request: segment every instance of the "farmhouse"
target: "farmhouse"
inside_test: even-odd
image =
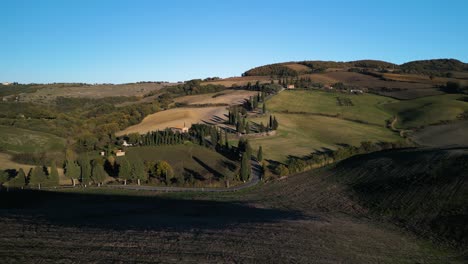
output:
[[[3,82],[2,85],[7,86],[12,84],[9,82]]]
[[[287,85],[286,88],[287,89],[295,89],[295,85],[289,84],[291,85]]]
[[[350,92],[353,93],[358,94],[362,94],[363,92],[363,90],[357,89],[351,89]]]
[[[130,147],[134,145],[130,143],[129,143],[125,140],[123,140],[122,146],[126,147]]]
[[[187,133],[189,132],[189,128],[185,126],[181,127],[172,127],[170,128],[172,132],[177,133]]]
[[[117,157],[124,156],[125,156],[125,151],[119,150],[117,150],[116,155]]]

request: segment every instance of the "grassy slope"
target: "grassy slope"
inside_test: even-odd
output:
[[[399,137],[384,127],[363,124],[336,118],[311,115],[287,114],[275,114],[280,125],[276,136],[256,138],[252,138],[250,142],[256,150],[260,144],[263,149],[265,158],[280,161],[284,161],[288,155],[303,156],[324,148],[336,149],[339,144],[359,145],[361,141],[397,141]],[[260,122],[267,123],[267,118],[261,118],[253,119],[254,122]]]
[[[425,97],[406,101],[401,101],[385,105],[384,108],[391,113],[398,117],[398,121],[397,126],[400,128],[408,128],[425,126],[447,120],[452,120],[456,119],[458,115],[468,110],[468,103],[457,100],[462,95],[450,94],[445,95]]]
[[[341,117],[355,120],[359,120],[374,124],[385,125],[385,120],[391,118],[390,114],[382,108],[382,105],[387,103],[396,102],[396,100],[386,97],[369,94],[359,95],[352,95],[337,93],[333,93],[317,91],[285,91],[274,97],[267,103],[268,109],[274,112],[282,111],[299,112],[319,113],[333,115],[337,114]],[[339,106],[337,103],[337,97],[350,99],[355,106]]]
[[[64,139],[58,137],[50,134],[40,132],[17,128],[12,127],[0,126],[0,149],[5,151],[18,152],[39,152],[56,151],[64,149]]]
[[[277,118],[280,124],[278,134],[274,136],[259,138],[253,138],[251,142],[254,148],[263,147],[266,158],[280,161],[284,161],[288,155],[302,156],[323,148],[335,149],[341,144],[357,145],[363,141],[397,141],[399,137],[384,127],[385,120],[391,118],[390,114],[383,110],[382,105],[387,102],[395,102],[394,99],[373,95],[352,95],[314,91],[284,91],[267,102],[267,107]],[[354,106],[338,106],[336,96],[352,99]],[[267,124],[267,118],[252,118],[254,122]],[[340,115],[340,118],[329,117],[312,114]],[[309,114],[289,114],[285,111],[294,112],[304,112]],[[365,122],[370,124],[361,123],[345,120],[343,118]]]
[[[165,160],[172,166],[176,175],[183,175],[186,169],[193,171],[205,177],[206,179],[215,178],[220,175],[216,174],[233,174],[233,172],[226,168],[225,164],[230,164],[235,167],[235,163],[225,158],[218,153],[197,145],[178,145],[176,146],[144,147],[129,148],[127,151],[127,155],[130,161],[138,158],[145,161],[154,161]],[[204,167],[203,163],[213,170],[214,170],[216,175],[213,175],[213,171]]]

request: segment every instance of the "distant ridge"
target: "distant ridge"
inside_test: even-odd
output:
[[[303,74],[326,71],[328,69],[348,69],[355,68],[375,70],[398,70],[405,73],[413,73],[426,74],[456,71],[461,72],[468,71],[468,64],[455,59],[432,59],[430,60],[421,60],[408,62],[400,65],[384,61],[376,60],[361,60],[344,62],[328,61],[309,61],[287,62],[271,64],[253,68],[243,73],[243,76],[297,76]]]

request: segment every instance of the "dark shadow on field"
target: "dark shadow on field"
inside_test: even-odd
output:
[[[216,170],[212,168],[207,164],[198,158],[197,157],[193,157],[194,162],[195,161],[206,170],[210,173],[214,175],[215,177],[219,179],[219,178],[223,178],[223,174],[220,173]]]
[[[0,190],[0,218],[12,218],[27,225],[31,223],[54,225],[69,227],[121,230],[143,230],[186,231],[197,229],[222,229],[241,224],[276,222],[284,220],[304,219],[303,215],[297,211],[293,211],[274,209],[257,208],[243,203],[184,199],[155,196],[141,196],[98,194],[88,194],[26,190],[8,191]]]
[[[186,168],[184,168],[184,173],[185,173],[190,176],[191,176],[195,179],[201,181],[202,181],[206,180],[204,176],[199,173],[193,170]]]

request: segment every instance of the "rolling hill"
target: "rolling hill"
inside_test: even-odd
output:
[[[388,62],[375,60],[362,60],[345,62],[325,61],[311,61],[289,62],[279,63],[256,67],[245,72],[242,76],[298,76],[305,73],[320,72],[325,71],[328,69],[342,69],[346,70],[350,68],[377,69],[382,69],[401,70],[408,73],[430,74],[436,72],[442,72],[444,73],[452,71],[460,72],[464,72],[468,71],[468,64],[462,62],[454,59],[433,59],[429,60],[412,61],[400,65]]]

